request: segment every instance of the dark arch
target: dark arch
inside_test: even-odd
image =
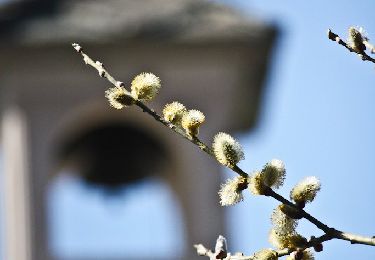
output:
[[[145,130],[127,123],[119,122],[112,122],[90,128],[82,133],[71,136],[68,140],[63,140],[57,150],[57,161],[73,163],[87,184],[101,187],[113,191],[118,189],[129,183],[141,180],[147,177],[160,172],[162,167],[166,160],[167,154],[164,146],[157,139],[153,137]]]

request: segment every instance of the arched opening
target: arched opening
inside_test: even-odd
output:
[[[64,140],[57,152],[58,158],[66,164],[69,164],[78,170],[81,175],[88,185],[93,185],[108,191],[115,191],[130,183],[141,180],[148,177],[160,174],[167,159],[166,151],[163,145],[156,139],[142,129],[122,122],[112,122],[97,126],[92,128],[67,140]]]
[[[62,140],[57,150],[57,159],[63,163],[62,169],[51,183],[48,193],[48,204],[50,247],[52,254],[59,259],[125,259],[173,259],[184,251],[184,226],[178,202],[164,177],[165,166],[168,159],[167,149],[154,137],[144,130],[128,123],[115,121],[106,123],[96,126]]]

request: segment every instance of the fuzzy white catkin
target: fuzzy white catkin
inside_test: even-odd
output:
[[[233,137],[228,134],[221,132],[214,137],[214,140],[212,146],[214,154],[217,160],[222,164],[226,166],[232,166],[236,165],[239,161],[244,159],[244,153],[241,146],[239,142],[234,139]]]
[[[114,87],[105,91],[105,96],[108,100],[111,106],[117,109],[121,109],[134,103],[134,100],[125,89],[124,87]]]
[[[364,36],[365,32],[364,32],[363,28],[358,28],[351,26],[348,31],[349,35],[348,40],[348,45],[356,51],[361,52],[365,50],[366,48],[366,47],[363,42],[366,38],[366,36]]]
[[[263,172],[257,171],[250,176],[249,187],[250,192],[255,195],[264,195],[266,187],[263,182],[263,176],[265,176],[261,173]]]
[[[310,176],[305,178],[296,185],[294,187],[291,191],[290,194],[290,198],[297,203],[299,203],[312,202],[321,188],[321,184],[319,180],[314,176]]]
[[[222,185],[220,191],[218,192],[220,199],[220,204],[223,206],[228,206],[233,205],[242,201],[243,201],[243,196],[242,191],[239,187],[244,184],[245,180],[241,177],[236,177],[233,179],[228,179],[226,183]]]
[[[286,173],[285,165],[284,164],[281,160],[277,159],[273,159],[268,163],[266,164],[262,170],[263,178],[263,182],[266,186],[274,188],[278,188],[283,185],[285,179]]]
[[[141,73],[134,78],[131,84],[131,93],[134,99],[144,101],[149,101],[153,99],[158,93],[160,88],[161,88],[161,82],[159,78],[153,74],[151,73]]]
[[[286,173],[285,166],[282,160],[274,159],[269,162],[263,167],[262,171],[258,171],[253,174],[250,178],[249,188],[251,192],[255,195],[264,195],[267,188],[278,188],[283,185],[285,179]]]
[[[278,258],[277,254],[274,250],[270,249],[262,249],[254,254],[253,260],[277,260]]]
[[[292,248],[304,247],[307,243],[307,239],[295,232],[290,234],[281,234],[277,233],[275,229],[271,229],[270,233],[269,234],[269,242],[275,247],[279,249]]]
[[[282,206],[278,206],[273,212],[271,217],[271,221],[273,225],[274,230],[280,235],[287,235],[295,233],[295,230],[297,226],[298,222],[294,219],[291,218],[282,212],[281,207]]]
[[[298,258],[301,260],[314,260],[315,258],[313,252],[309,249],[305,249],[303,252],[302,258]],[[299,252],[295,251],[291,253],[286,259],[287,260],[295,260],[296,258],[296,254]]]
[[[199,133],[199,127],[203,124],[205,120],[205,116],[204,115],[201,111],[193,109],[183,114],[181,122],[182,126],[190,136],[197,136]]]
[[[176,125],[182,126],[181,125],[181,121],[183,116],[187,111],[187,110],[184,105],[176,101],[173,102],[165,105],[165,106],[163,110],[163,116],[165,120]]]

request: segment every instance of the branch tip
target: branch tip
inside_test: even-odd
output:
[[[356,53],[362,61],[369,61],[375,63],[375,58],[374,58],[370,56],[366,53],[365,52],[366,47],[370,50],[370,54],[375,52],[375,50],[374,46],[369,43],[367,37],[363,37],[360,32],[354,29],[354,33],[355,31],[357,37],[355,39],[361,42],[357,42],[353,40],[352,41],[348,43],[344,42],[339,36],[331,31],[331,29],[327,29],[327,35],[329,39],[336,42],[346,48],[348,51]],[[353,35],[351,35],[351,38],[353,38]],[[354,41],[355,43],[352,42]]]
[[[73,48],[79,53],[83,52],[82,51],[82,47],[77,43],[72,43]]]
[[[337,35],[330,30],[332,29],[328,29],[327,31],[327,35],[330,40],[335,41],[336,41],[336,37],[338,37],[338,35]]]

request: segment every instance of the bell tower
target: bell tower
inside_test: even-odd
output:
[[[230,132],[249,131],[256,123],[269,52],[275,35],[275,29],[243,15],[227,7],[207,1],[185,0],[76,1],[19,1],[1,6],[0,14],[14,14],[0,20],[1,35],[0,81],[1,144],[4,155],[4,177],[5,233],[5,259],[30,260],[48,260],[53,258],[48,247],[48,221],[46,211],[46,191],[60,168],[74,165],[87,184],[100,185],[110,190],[155,175],[162,179],[170,186],[181,206],[185,226],[187,248],[198,242],[209,244],[225,231],[225,210],[219,206],[217,192],[220,186],[219,172],[223,170],[216,162],[133,106],[119,112],[110,108],[103,94],[109,84],[100,79],[92,69],[84,66],[80,58],[71,47],[72,42],[79,42],[93,58],[97,57],[115,77],[127,83],[140,72],[152,72],[162,79],[161,93],[150,106],[160,112],[167,102],[178,100],[189,108],[197,108],[205,113],[207,121],[201,130],[200,138],[209,144],[214,134],[220,131]],[[193,249],[181,257],[188,259],[196,259]]]

